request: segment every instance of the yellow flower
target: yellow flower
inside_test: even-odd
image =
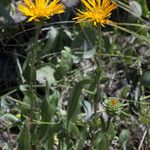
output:
[[[120,103],[118,99],[114,97],[108,97],[110,98],[106,99],[106,102],[104,104],[106,110],[108,114],[108,115],[112,115],[119,114],[121,111],[123,106],[122,103]]]
[[[111,104],[112,106],[116,106],[118,104],[118,100],[114,98],[112,99],[111,100]]]
[[[57,14],[63,13],[64,12],[64,8],[65,8],[63,4],[59,3],[61,1],[59,0],[53,0],[51,3],[50,0],[35,0],[34,2],[31,0],[24,0],[24,3],[20,3],[18,6],[19,11],[21,11],[25,16],[30,17],[28,21],[29,21],[29,22],[33,20],[38,21],[39,21],[40,18],[45,18],[43,17],[49,18],[54,15]]]
[[[117,7],[116,3],[112,2],[109,0],[81,0],[84,5],[85,5],[86,9],[87,10],[83,11],[78,10],[79,12],[77,13],[77,17],[73,18],[78,21],[76,22],[79,23],[83,21],[93,22],[95,26],[96,25],[99,24],[104,27],[104,24],[112,24],[112,20],[111,22],[108,18],[110,17],[111,13],[111,11],[117,8]]]

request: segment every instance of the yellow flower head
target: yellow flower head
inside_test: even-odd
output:
[[[104,27],[104,24],[109,24],[113,23],[108,19],[110,17],[111,13],[111,11],[117,8],[117,7],[116,3],[112,2],[109,0],[81,0],[81,2],[85,5],[86,9],[87,10],[83,11],[78,10],[79,12],[77,13],[77,17],[73,18],[78,21],[76,22],[79,23],[83,21],[93,22],[95,26],[96,25],[99,24]]]
[[[104,105],[108,114],[108,115],[112,115],[119,114],[121,111],[123,104],[122,106],[122,102],[121,104],[118,99],[114,97],[111,97],[107,99]]]
[[[111,100],[111,104],[112,106],[116,106],[118,104],[118,100],[114,98],[112,99]]]
[[[60,3],[59,4],[60,0],[53,0],[51,3],[50,0],[33,0],[35,1],[29,0],[24,0],[24,3],[20,3],[18,6],[19,11],[21,11],[25,16],[30,17],[28,21],[33,21],[31,20],[39,21],[40,18],[44,18],[44,17],[48,18],[56,14],[59,14],[64,12],[64,5]]]

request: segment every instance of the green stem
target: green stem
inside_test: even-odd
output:
[[[34,78],[34,74],[36,69],[35,68],[36,59],[37,55],[37,47],[40,30],[40,28],[41,27],[37,26],[35,36],[35,40],[34,45],[31,52],[31,63],[30,78],[29,84],[30,86],[30,91],[33,95],[34,91],[34,87],[36,86],[34,86],[36,79]],[[33,121],[33,117],[34,107],[34,99],[31,99],[31,112],[30,116],[31,122]]]
[[[113,117],[109,116],[107,121],[106,130],[104,131],[108,132],[110,124],[112,118]]]
[[[100,99],[100,89],[101,91],[100,86],[100,82],[99,78],[101,70],[101,52],[103,48],[103,43],[101,35],[101,28],[99,25],[96,30],[96,40],[97,48],[95,56],[96,66],[97,64],[97,69],[95,70],[95,74],[97,79],[96,80],[97,84],[96,82],[96,94],[94,106],[94,115],[98,114],[97,113],[97,105]]]
[[[101,28],[102,27],[98,26],[96,32],[97,48],[96,55],[97,53],[96,59],[98,59],[100,61],[102,51],[103,47],[103,42],[102,35]],[[97,65],[99,65],[98,63]]]

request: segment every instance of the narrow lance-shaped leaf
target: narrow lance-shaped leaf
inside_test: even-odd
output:
[[[41,109],[42,121],[49,122],[50,121],[52,116],[54,112],[54,107],[50,104],[49,95],[49,86],[47,81],[46,83],[45,98],[42,102],[41,107]]]
[[[24,125],[21,131],[19,138],[19,143],[18,144],[19,150],[31,150],[30,143],[30,139],[29,124],[27,120],[26,120]]]
[[[86,79],[88,80],[83,80],[77,83],[73,89],[69,102],[68,106],[67,115],[67,122],[68,124],[70,120],[74,117],[75,117],[76,112],[78,107],[80,95],[81,95],[81,91],[84,85],[91,83],[90,82],[90,80]]]
[[[45,95],[45,99],[43,99],[41,106],[41,114],[42,120],[43,122],[47,122],[52,123],[51,120],[52,122],[52,118],[54,114],[55,109],[50,102],[49,95],[49,86],[47,81],[46,84]],[[45,149],[52,149],[53,141],[54,143],[53,132],[51,126],[52,125],[46,124],[42,124],[40,130],[40,135],[42,138],[42,144],[43,144]]]

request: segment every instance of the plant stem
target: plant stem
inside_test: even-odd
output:
[[[106,130],[104,131],[108,132],[110,124],[112,118],[113,117],[109,116],[107,121]]]
[[[101,57],[101,55],[103,47],[103,41],[102,37],[101,26],[98,26],[96,32],[97,48],[96,55],[97,53],[96,59],[99,61],[97,65],[98,65],[99,68],[100,66],[100,62],[99,64]]]
[[[30,90],[31,94],[34,94],[34,87],[36,86],[34,86],[36,79],[36,77],[34,77],[34,74],[36,70],[35,67],[36,60],[37,54],[37,47],[38,41],[40,30],[40,26],[37,26],[35,36],[35,40],[31,53],[31,63],[30,78],[29,84],[30,86]],[[34,100],[32,97],[31,102],[31,112],[30,117],[31,123],[33,121],[33,117],[34,107]]]
[[[97,110],[97,106],[99,101],[101,97],[100,96],[100,89],[101,91],[100,86],[100,82],[99,78],[101,73],[101,57],[100,53],[101,55],[101,51],[103,48],[103,46],[101,34],[101,28],[99,25],[96,30],[96,40],[97,48],[95,56],[95,59],[97,67],[95,71],[96,79],[96,94],[94,106],[94,113],[96,116]]]

